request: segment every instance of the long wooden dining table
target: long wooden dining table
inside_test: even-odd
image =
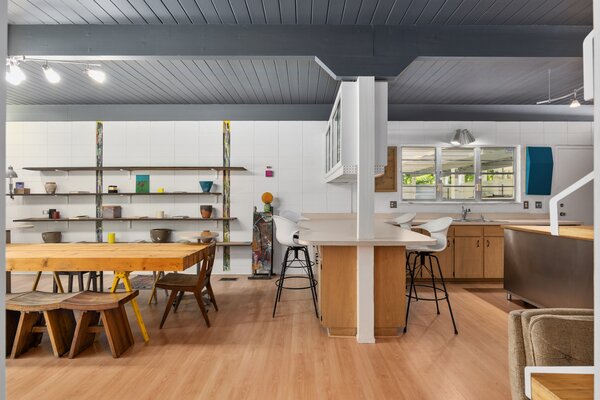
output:
[[[125,290],[129,292],[133,290],[129,277],[131,272],[140,271],[182,271],[201,262],[207,253],[208,244],[154,243],[62,243],[58,244],[6,244],[6,271],[52,272],[63,271],[73,272],[90,271],[114,271],[114,277],[110,291],[115,292],[120,281],[124,284]],[[139,326],[145,342],[150,340],[136,299],[132,299],[131,303]]]

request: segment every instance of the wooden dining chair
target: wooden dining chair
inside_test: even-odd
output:
[[[205,289],[216,311],[218,311],[218,309],[213,290],[211,286],[210,279],[214,263],[216,248],[214,241],[206,250],[206,255],[202,261],[200,270],[198,274],[169,273],[158,280],[155,287],[171,291],[166,306],[159,328],[162,328],[171,309],[175,304],[175,312],[185,292],[189,292],[193,293],[204,318],[207,326],[210,327],[210,323],[202,296],[202,291]]]

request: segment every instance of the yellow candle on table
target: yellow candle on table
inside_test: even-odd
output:
[[[107,236],[108,242],[109,243],[116,243],[116,236],[114,232],[109,232]]]

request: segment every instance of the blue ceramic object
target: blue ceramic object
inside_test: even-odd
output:
[[[213,181],[199,181],[200,185],[201,188],[203,192],[210,192],[211,189],[213,184]]]

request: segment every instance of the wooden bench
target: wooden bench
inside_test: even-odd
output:
[[[73,312],[69,310],[61,308],[61,302],[75,294],[58,294],[42,292],[29,292],[20,294],[14,294],[6,298],[7,322],[7,354],[10,347],[10,358],[16,358],[32,347],[38,346],[41,341],[43,333],[47,333],[50,339],[54,355],[60,357],[68,351],[72,340],[75,323]]]
[[[67,310],[81,312],[77,320],[75,331],[68,358],[72,358],[88,347],[94,342],[96,334],[104,330],[111,350],[112,356],[117,358],[133,345],[134,341],[132,332],[127,317],[124,304],[137,296],[140,291],[136,290],[128,293],[102,293],[85,291],[63,301],[61,307]],[[101,319],[102,325],[99,325]]]
[[[11,294],[6,297],[7,334],[6,350],[11,358],[16,358],[32,347],[38,346],[41,341],[43,333],[47,333],[51,342],[54,355],[59,357],[67,353],[72,358],[91,345],[95,339],[95,335],[103,330],[105,331],[113,357],[117,358],[133,345],[134,340],[124,307],[125,304],[139,294],[138,290],[126,293],[108,293],[88,292],[59,294],[43,292],[34,292]],[[74,311],[80,312],[76,321]]]

